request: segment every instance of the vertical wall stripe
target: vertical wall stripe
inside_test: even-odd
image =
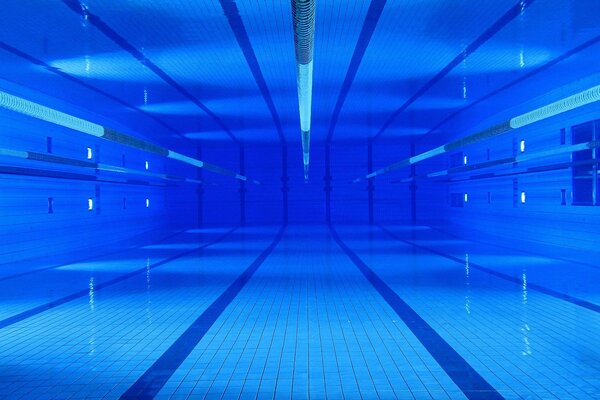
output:
[[[325,146],[325,175],[324,179],[325,183],[324,189],[325,193],[326,222],[331,224],[331,197],[332,187],[331,164],[331,146],[329,142]]]
[[[204,221],[203,217],[204,209],[203,204],[204,186],[202,185],[198,185],[196,191],[197,189],[197,226],[202,228]],[[197,168],[196,171],[198,181],[203,182],[203,168]],[[202,145],[198,143],[197,148],[197,156],[200,160],[202,156]]]
[[[411,211],[411,222],[416,225],[417,219],[417,185],[415,177],[416,177],[416,165],[411,163],[410,171],[410,175],[411,179],[410,184]],[[414,140],[415,139],[411,139],[410,150],[410,156],[413,157],[416,155],[416,146]]]
[[[245,227],[246,223],[246,183],[244,180],[240,180],[239,183],[240,207],[240,225]],[[239,148],[239,162],[240,174],[245,175],[245,148],[243,144]]]
[[[368,198],[368,216],[369,224],[373,224],[374,222],[374,180],[370,179],[367,184]],[[369,140],[367,148],[367,173],[370,174],[373,168],[373,144]]]
[[[282,203],[283,223],[287,225],[288,219],[288,197],[289,189],[288,184],[289,180],[288,173],[287,144],[282,144],[282,174],[281,179]]]

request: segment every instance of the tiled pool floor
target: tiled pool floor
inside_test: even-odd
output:
[[[507,398],[580,399],[600,398],[600,368],[599,265],[572,265],[567,261],[461,240],[428,227],[398,226],[344,226],[251,227],[185,231],[166,240],[93,259],[35,271],[36,263],[15,267],[13,275],[5,267],[0,278],[0,398],[209,398],[416,399]]]

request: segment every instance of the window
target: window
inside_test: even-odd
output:
[[[572,153],[572,182],[573,188],[572,197],[573,205],[598,205],[598,186],[599,186],[597,169],[598,149],[590,149],[588,150],[583,150]],[[572,144],[587,143],[600,138],[599,130],[600,126],[600,121],[594,121],[572,127]]]
[[[92,159],[93,155],[92,149],[91,147],[87,147],[87,159],[90,160]]]
[[[88,204],[88,211],[92,211],[93,209],[93,200],[92,198],[88,198],[87,202]]]
[[[150,201],[147,197],[145,200],[145,204],[146,208],[149,208],[150,206]]]
[[[145,170],[149,170],[149,162],[147,161],[145,161]]]
[[[525,204],[526,200],[526,195],[525,191],[522,191],[520,197],[521,204]]]
[[[525,140],[521,140],[520,143],[520,152],[523,153],[525,152]]]

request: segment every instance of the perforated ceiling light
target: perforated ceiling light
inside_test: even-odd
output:
[[[294,38],[297,67],[297,80],[302,144],[304,171],[304,178],[308,180],[308,173],[310,157],[310,140],[312,97],[313,58],[314,40],[315,20],[315,0],[292,0],[292,13],[294,29]]]
[[[70,115],[50,108],[28,100],[0,91],[0,107],[22,114],[32,117],[77,131],[101,138],[104,134],[104,129],[102,126]]]
[[[70,129],[86,134],[131,147],[172,159],[200,168],[204,168],[208,165],[202,161],[176,152],[155,144],[114,130],[42,105],[8,93],[0,90],[0,107],[11,111],[25,115]],[[251,182],[255,184],[260,184],[260,182],[229,170],[215,165],[211,165],[210,170],[216,173],[233,177],[236,179]],[[87,151],[88,159],[91,159],[92,154],[92,149],[88,147]],[[51,138],[48,138],[48,152],[51,152]],[[149,170],[148,163],[146,160],[145,169]]]
[[[522,114],[484,130],[453,141],[425,152],[400,161],[383,168],[377,170],[365,176],[354,179],[354,183],[406,167],[457,148],[491,138],[505,133],[555,116],[596,102],[600,101],[600,85],[597,85],[581,92],[538,108],[527,113]],[[522,151],[524,151],[525,142],[521,141]]]

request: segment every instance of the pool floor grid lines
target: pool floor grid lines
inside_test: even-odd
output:
[[[149,271],[149,275],[127,280],[97,293],[90,290],[89,296],[42,313],[33,318],[0,330],[0,357],[10,369],[0,383],[0,398],[116,398],[122,394],[193,321],[194,315],[198,315],[213,302],[244,269],[238,263],[251,262],[260,251],[255,248],[268,245],[267,238],[276,233],[275,229],[244,228],[242,232],[234,234],[232,239],[216,244],[203,253],[190,255],[173,261],[163,268]],[[192,244],[196,239],[195,232],[187,237]]]
[[[332,235],[340,247],[352,261],[365,277],[376,289],[380,294],[429,351],[444,370],[461,389],[468,399],[504,399],[473,367],[469,365],[459,353],[450,345],[414,310],[401,298],[341,240],[334,227],[330,225]]]
[[[238,228],[234,227],[222,235],[202,245],[187,251],[182,252],[146,266],[103,282],[94,285],[94,293],[106,288],[122,282],[135,276],[146,273],[150,270],[191,254],[202,250],[223,240]],[[81,290],[40,305],[6,318],[0,320],[0,329],[4,328],[69,302],[77,299],[89,296],[91,288]]]
[[[600,305],[563,293],[545,287],[531,282],[527,282],[527,289],[539,292],[590,310],[596,312],[600,312]],[[465,264],[465,260],[431,248],[401,238],[388,229],[380,225],[378,225],[381,230],[394,239],[424,251],[433,253],[463,265]],[[498,278],[511,282],[518,285],[523,285],[523,280],[494,270],[473,262],[469,260],[469,266]]]
[[[240,399],[248,398],[339,399],[442,399],[489,398],[592,399],[600,397],[600,368],[595,362],[600,314],[559,299],[519,285],[470,266],[473,261],[506,274],[501,263],[490,265],[484,256],[498,254],[495,250],[444,236],[431,228],[408,225],[390,225],[386,227],[408,241],[460,258],[461,251],[469,251],[469,260],[462,263],[394,239],[376,225],[307,225],[240,227],[204,251],[189,254],[103,289],[101,284],[134,269],[148,255],[156,262],[223,234],[225,229],[192,229],[165,242],[124,253],[0,283],[0,290],[14,283],[26,291],[45,280],[67,280],[52,295],[50,283],[39,287],[43,296],[61,297],[69,287],[81,289],[81,278],[92,278],[86,295],[0,329],[0,398],[21,399],[75,398]],[[143,390],[131,393],[142,382]]]
[[[279,243],[285,231],[285,224],[279,231],[271,243],[243,272],[186,330],[152,366],[119,398],[124,399],[153,399],[160,390],[197,344],[220,316],[226,308],[242,289]]]
[[[456,262],[435,254],[428,255],[410,244],[399,243],[376,226],[358,234],[344,226],[340,234],[348,239],[357,252],[382,279],[409,304],[496,389],[507,398],[552,398],[565,399],[596,398],[600,393],[600,369],[583,359],[595,359],[597,338],[594,333],[600,326],[600,318],[598,314],[553,297],[527,290],[527,284],[519,286],[470,267],[470,260],[459,267]],[[424,240],[438,239],[433,231],[421,226],[402,225],[395,228],[405,236]],[[450,246],[464,249],[466,241],[454,245],[437,240],[436,248],[446,249]],[[585,275],[572,274],[572,279],[585,279]]]
[[[340,250],[331,246],[331,236],[325,228],[316,230],[308,240],[297,227],[284,236],[278,247],[226,310],[158,394],[157,398],[248,398],[382,398],[465,398],[460,391],[406,326],[393,320],[393,311]],[[313,245],[313,254],[304,254],[300,249],[309,243]]]

